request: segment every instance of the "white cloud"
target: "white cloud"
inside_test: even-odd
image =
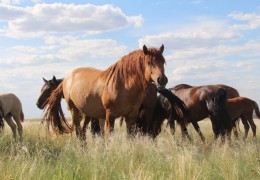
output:
[[[141,15],[135,16],[128,16],[124,14],[120,8],[109,5],[98,6],[89,4],[80,5],[68,4],[54,3],[56,4],[37,4],[33,6],[27,7],[19,7],[3,5],[0,5],[0,11],[5,13],[1,13],[0,17],[0,21],[8,23],[7,27],[5,29],[5,35],[12,37],[34,37],[41,36],[47,33],[74,33],[79,32],[90,33],[98,33],[115,30],[126,27],[130,25],[141,26],[143,22],[143,19]]]
[[[230,17],[236,20],[244,22],[245,23],[236,24],[233,26],[235,30],[236,29],[246,30],[251,29],[256,29],[260,27],[260,14],[256,13],[244,13],[238,12],[234,12],[230,14],[229,13],[229,18]]]
[[[167,49],[174,50],[179,49],[196,48],[194,47],[205,48],[215,46],[226,42],[234,40],[242,36],[240,34],[230,27],[224,21],[216,20],[208,20],[204,19],[199,21],[195,24],[190,25],[180,29],[162,33],[157,35],[148,35],[143,38],[139,40],[139,44],[140,48],[143,44],[147,44],[153,46],[157,46],[164,43]]]
[[[40,0],[0,0],[0,4],[5,5],[19,5],[25,2],[31,2],[37,4],[35,3],[39,3],[42,1]]]
[[[120,44],[116,41],[111,39],[84,39],[81,37],[72,36],[58,37],[53,36],[45,37],[45,44],[40,46],[15,46],[7,50],[6,55],[0,58],[0,64],[4,65],[11,64],[22,64],[27,65],[51,63],[58,62],[72,62],[76,63],[82,61],[86,61],[86,58],[91,58],[108,59],[115,58],[115,61],[128,52],[130,50],[125,46]]]

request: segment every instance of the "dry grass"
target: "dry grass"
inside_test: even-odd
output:
[[[0,137],[0,179],[181,179],[256,179],[260,179],[260,155],[259,148],[260,144],[258,139],[260,138],[259,129],[257,132],[258,140],[253,140],[251,131],[248,140],[244,142],[240,133],[240,140],[234,140],[230,143],[224,144],[215,143],[213,139],[213,135],[209,121],[200,122],[201,129],[207,139],[206,143],[202,143],[193,128],[189,126],[189,130],[194,140],[192,143],[188,142],[182,142],[180,136],[180,130],[178,129],[175,138],[170,133],[166,126],[156,140],[152,140],[147,137],[139,136],[133,139],[127,138],[125,127],[120,127],[116,126],[115,132],[109,137],[104,138],[100,137],[93,138],[88,131],[87,144],[87,148],[82,148],[81,143],[76,139],[75,135],[53,136],[49,136],[42,125],[37,121],[30,120],[25,122],[24,133],[25,142],[28,152],[22,151],[17,143],[12,143],[10,127],[6,127],[5,132]],[[258,127],[260,123],[256,119],[255,121]],[[240,130],[244,131],[242,125]]]

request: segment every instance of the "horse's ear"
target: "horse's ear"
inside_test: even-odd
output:
[[[161,54],[163,53],[164,49],[164,45],[162,44],[159,50]]]
[[[144,44],[143,49],[143,51],[146,56],[148,53],[148,49]]]
[[[53,79],[52,77],[53,82],[57,82],[57,80],[55,76],[53,74]]]
[[[45,83],[49,83],[48,82],[44,77],[43,80]]]

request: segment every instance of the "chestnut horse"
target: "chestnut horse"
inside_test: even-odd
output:
[[[220,106],[224,106],[224,102],[228,99],[225,98],[219,99],[222,102],[214,102],[213,98],[217,95],[221,97],[225,96],[230,97],[230,91],[227,89],[232,89],[238,96],[238,92],[234,89],[232,87],[222,88],[225,92],[223,91],[216,94],[221,88],[220,87],[226,85],[219,85],[219,87],[214,85],[202,86],[192,86],[185,84],[181,84],[169,89],[185,103],[187,107],[189,112],[188,116],[185,117],[185,122],[192,123],[195,129],[198,133],[203,141],[206,139],[203,135],[197,122],[211,116],[212,125],[215,137],[216,139],[218,135],[223,135],[227,133],[229,137],[233,126],[232,121],[227,113],[225,108]],[[217,117],[214,111],[214,107],[209,107],[210,104],[217,104],[218,108],[222,111],[218,113]],[[169,121],[173,132],[175,131],[174,120],[173,116]],[[218,116],[223,116],[220,120]]]
[[[253,137],[256,137],[256,126],[253,120],[253,111],[255,110],[256,115],[260,120],[260,115],[259,108],[256,102],[248,98],[244,97],[235,97],[237,98],[228,99],[227,105],[227,109],[230,116],[233,120],[234,120],[240,117],[242,120],[242,122],[249,122],[253,132]],[[249,128],[249,124],[248,126],[245,126],[245,133],[244,139],[246,139],[248,135]],[[243,124],[245,125],[245,123]]]
[[[23,138],[22,136],[23,132],[23,128],[22,123],[24,120],[24,115],[22,110],[22,106],[21,102],[17,96],[11,93],[6,93],[4,94],[0,94],[0,121],[2,121],[1,129],[2,127],[2,130],[4,126],[3,123],[3,119],[1,118],[4,118],[7,124],[11,127],[13,135],[13,137],[16,141],[16,128],[18,131],[19,135],[19,139],[21,143],[23,142]]]
[[[54,91],[63,80],[64,79],[56,79],[56,78],[54,75],[53,78],[49,80],[47,80],[44,78],[43,77],[44,84],[42,88],[41,89],[41,93],[36,103],[37,107],[40,109],[44,109],[44,105],[45,101],[49,98],[52,92],[53,91]],[[93,135],[98,134],[100,133],[99,120],[95,119],[94,118],[91,122],[91,131]],[[81,131],[80,133],[81,129],[78,127],[76,127],[76,134],[79,138]],[[84,123],[86,124],[85,126],[87,126],[88,124],[88,122]],[[47,128],[49,129],[49,124],[47,124]],[[75,123],[71,124],[74,125],[74,124]],[[86,117],[85,119],[87,119]],[[85,127],[85,129],[87,128]]]
[[[45,115],[46,120],[51,122],[54,130],[59,133],[68,133],[71,131],[71,127],[65,118],[60,103],[62,97],[64,96],[72,117],[73,122],[80,122],[80,115],[83,114],[86,116],[99,119],[105,119],[107,133],[113,130],[115,117],[116,118],[124,115],[126,121],[128,134],[133,134],[135,129],[137,114],[144,98],[148,82],[154,82],[158,88],[162,88],[167,84],[168,80],[164,73],[164,68],[165,60],[162,54],[164,49],[163,44],[159,49],[151,48],[148,49],[144,44],[143,50],[137,50],[123,57],[113,65],[104,71],[92,68],[79,68],[74,70],[66,76],[62,82],[53,92],[46,102]]]

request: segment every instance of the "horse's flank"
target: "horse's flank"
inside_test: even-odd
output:
[[[15,113],[13,114],[19,113],[19,118],[20,116],[22,123],[24,120],[24,115],[22,111],[22,106],[21,102],[16,95],[15,95],[11,93],[7,93],[3,94],[0,94],[0,108],[2,116],[4,117],[10,113]]]

